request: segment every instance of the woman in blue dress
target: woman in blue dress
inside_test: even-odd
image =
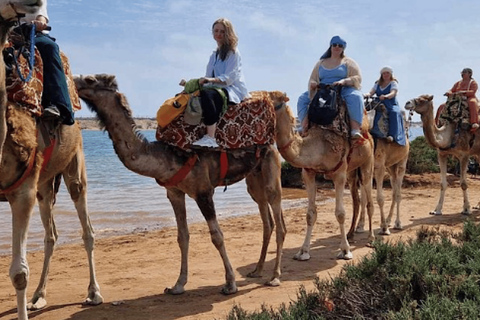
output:
[[[338,36],[333,36],[330,42],[330,46],[320,59],[316,64],[309,79],[309,96],[310,100],[314,97],[319,84],[338,85],[342,85],[341,96],[346,102],[348,113],[350,118],[351,134],[351,138],[356,139],[362,137],[361,131],[361,127],[364,111],[364,102],[362,93],[360,92],[361,80],[360,70],[356,62],[352,59],[345,56],[344,51],[347,44],[345,40]]]
[[[365,94],[365,97],[369,97],[375,94],[382,102],[386,108],[388,116],[388,132],[386,139],[390,142],[394,141],[403,146],[406,144],[406,139],[405,132],[401,110],[396,97],[398,90],[398,80],[394,77],[392,67],[387,66],[380,69],[380,78],[375,83],[369,93]],[[375,116],[374,123],[371,133],[374,136],[380,138],[385,138],[385,133],[383,133],[379,126],[379,120],[381,116],[381,113],[377,112]]]

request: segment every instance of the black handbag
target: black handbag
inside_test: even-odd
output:
[[[335,118],[338,114],[337,99],[337,91],[334,87],[327,85],[328,86],[321,85],[311,102],[310,101],[308,112],[308,119],[312,122],[321,125],[328,125],[332,123]]]

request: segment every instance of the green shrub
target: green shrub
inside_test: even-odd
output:
[[[467,220],[462,233],[458,234],[423,228],[418,232],[416,240],[394,244],[377,241],[373,243],[374,251],[369,257],[365,257],[357,265],[347,264],[338,277],[325,280],[315,279],[316,291],[307,293],[302,286],[297,295],[297,301],[280,307],[277,311],[263,306],[259,312],[247,313],[237,306],[229,314],[228,320],[253,320],[276,319],[280,320],[307,319],[393,319],[397,320],[418,319],[478,319],[480,312],[480,249],[480,227]],[[333,309],[326,308],[333,304]]]

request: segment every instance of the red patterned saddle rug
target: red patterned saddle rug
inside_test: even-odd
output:
[[[233,149],[246,148],[255,145],[265,145],[274,143],[275,125],[276,120],[275,115],[274,106],[267,92],[261,92],[257,91],[252,93],[252,97],[236,105],[229,105],[225,113],[220,119],[217,124],[216,137],[217,142],[222,149]],[[206,131],[206,126],[202,123],[196,126],[185,123],[182,114],[164,128],[157,127],[156,136],[157,140],[179,147],[183,149],[188,149],[192,143],[196,141],[204,135]]]
[[[43,88],[43,63],[39,52],[36,48],[35,53],[35,59],[34,70],[32,70],[32,76],[29,82],[23,82],[19,75],[20,71],[24,77],[29,73],[28,60],[21,54],[18,59],[18,63],[19,69],[13,68],[12,72],[7,75],[6,80],[6,86],[8,101],[16,104],[28,110],[34,115],[38,117],[42,116],[43,108],[41,104]],[[74,111],[80,110],[81,106],[77,91],[74,83],[67,56],[61,51],[61,57],[67,81],[72,106]],[[7,47],[12,45],[10,42]]]

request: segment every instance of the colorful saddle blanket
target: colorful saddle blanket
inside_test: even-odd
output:
[[[468,128],[470,124],[469,115],[469,110],[467,101],[463,99],[462,95],[451,95],[447,100],[445,107],[440,114],[439,118],[440,126],[446,122],[454,123],[462,127]]]
[[[226,111],[217,123],[216,138],[217,142],[222,149],[234,149],[245,148],[256,145],[274,144],[275,126],[276,118],[273,104],[267,92],[256,92],[252,93],[252,97],[236,105],[229,105]],[[165,128],[157,127],[156,136],[157,140],[179,147],[183,149],[188,149],[192,143],[196,141],[204,135],[206,131],[206,126],[202,123],[196,126],[189,125],[183,121],[183,113]]]
[[[22,81],[19,75],[20,71],[24,78],[26,78],[29,72],[28,61],[22,54],[18,58],[18,68],[13,68],[12,72],[6,75],[6,86],[8,101],[16,104],[26,109],[39,118],[42,114],[43,108],[41,104],[43,88],[43,63],[39,52],[36,48],[35,53],[35,63],[31,79],[27,82]],[[81,109],[80,100],[74,83],[67,56],[61,51],[61,57],[66,78],[73,110],[77,111]],[[7,47],[12,45],[10,42]]]

